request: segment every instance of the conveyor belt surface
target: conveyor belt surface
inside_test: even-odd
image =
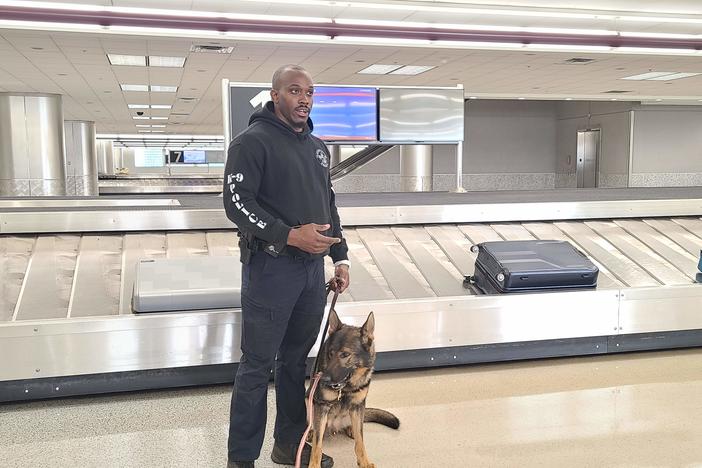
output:
[[[463,276],[472,274],[474,255],[469,249],[472,244],[497,240],[553,239],[569,241],[588,255],[601,268],[598,289],[662,286],[691,284],[696,276],[698,255],[702,246],[702,221],[698,218],[505,223],[473,223],[453,225],[382,227],[360,227],[345,230],[353,266],[353,282],[343,301],[407,299],[457,296],[471,294],[461,286]],[[232,262],[238,262],[237,238],[233,231],[191,231],[114,234],[0,236],[0,271],[4,271],[2,296],[0,300],[0,321],[12,321],[129,314],[135,266],[140,258],[180,258],[198,256],[232,256]],[[327,262],[327,275],[331,277],[333,266]],[[42,295],[29,292],[42,290]]]

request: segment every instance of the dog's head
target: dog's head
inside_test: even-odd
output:
[[[370,378],[375,360],[374,335],[374,316],[372,311],[361,328],[342,323],[335,311],[331,310],[329,317],[329,335],[320,353],[320,369],[323,373],[321,381],[324,385],[337,390],[348,384],[355,386],[364,385]]]

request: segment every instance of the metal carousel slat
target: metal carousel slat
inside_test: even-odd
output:
[[[75,271],[80,236],[74,235],[62,235],[56,236],[39,236],[29,263],[20,294],[14,313],[14,320],[30,320],[64,318],[68,316],[68,309]]]
[[[392,231],[399,240],[437,296],[453,296],[470,294],[463,286],[460,274],[446,258],[425,230],[419,226],[412,228],[393,228]],[[440,257],[444,257],[444,261],[440,261]]]
[[[73,317],[119,315],[121,263],[123,240],[122,235],[84,235],[80,241],[78,258],[74,277],[68,316]]]
[[[661,257],[666,265],[670,265],[676,269],[684,275],[679,284],[689,284],[690,280],[694,280],[697,269],[697,259],[680,246],[664,235],[659,232],[649,225],[641,221],[637,221],[615,220],[614,222],[647,246]]]
[[[431,289],[428,284],[424,284],[418,278],[422,274],[417,272],[413,274],[410,270],[412,262],[407,254],[389,229],[369,228],[358,228],[357,232],[371,254],[374,260],[394,294],[399,299],[420,298],[432,296]]]
[[[621,252],[613,245],[582,223],[578,222],[558,222],[553,224],[560,229],[582,246],[594,257],[607,266],[608,270],[612,272],[617,278],[626,284],[631,287],[657,286],[661,284],[647,273],[647,272]]]
[[[667,219],[644,219],[642,221],[653,228],[660,233],[671,239],[681,247],[694,256],[699,257],[702,246],[702,239],[675,222],[675,221]]]
[[[585,222],[584,224],[604,238],[605,238],[621,252],[659,282],[664,285],[685,284],[690,282],[688,278],[656,252],[645,245],[614,222]]]
[[[0,323],[12,320],[14,312],[29,264],[33,249],[36,242],[36,236],[0,236]]]
[[[434,240],[440,247],[453,264],[463,276],[472,276],[474,271],[474,263],[477,255],[470,250],[471,243],[459,229],[453,225],[446,225],[444,226],[427,226],[425,229]]]

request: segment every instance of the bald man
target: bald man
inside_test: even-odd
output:
[[[329,172],[330,155],[324,143],[311,134],[313,124],[309,117],[313,102],[314,84],[308,72],[297,65],[287,65],[278,69],[272,77],[271,101],[251,116],[248,128],[233,140],[228,150],[223,197],[226,214],[239,228],[242,269],[242,292],[241,358],[236,376],[231,407],[228,449],[229,467],[253,468],[262,446],[267,418],[267,387],[271,370],[275,364],[276,414],[272,460],[279,464],[294,465],[297,446],[306,427],[306,410],[304,401],[306,360],[319,332],[326,301],[324,270],[324,256],[331,255],[342,293],[349,285],[349,263]],[[310,444],[303,450],[302,467],[309,466]],[[323,454],[322,468],[332,468],[334,459]]]

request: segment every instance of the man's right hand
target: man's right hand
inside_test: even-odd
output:
[[[291,229],[288,236],[287,244],[295,247],[312,254],[320,254],[326,252],[331,245],[342,242],[340,238],[330,237],[325,236],[319,233],[327,231],[330,227],[328,224],[322,225],[310,223]]]

